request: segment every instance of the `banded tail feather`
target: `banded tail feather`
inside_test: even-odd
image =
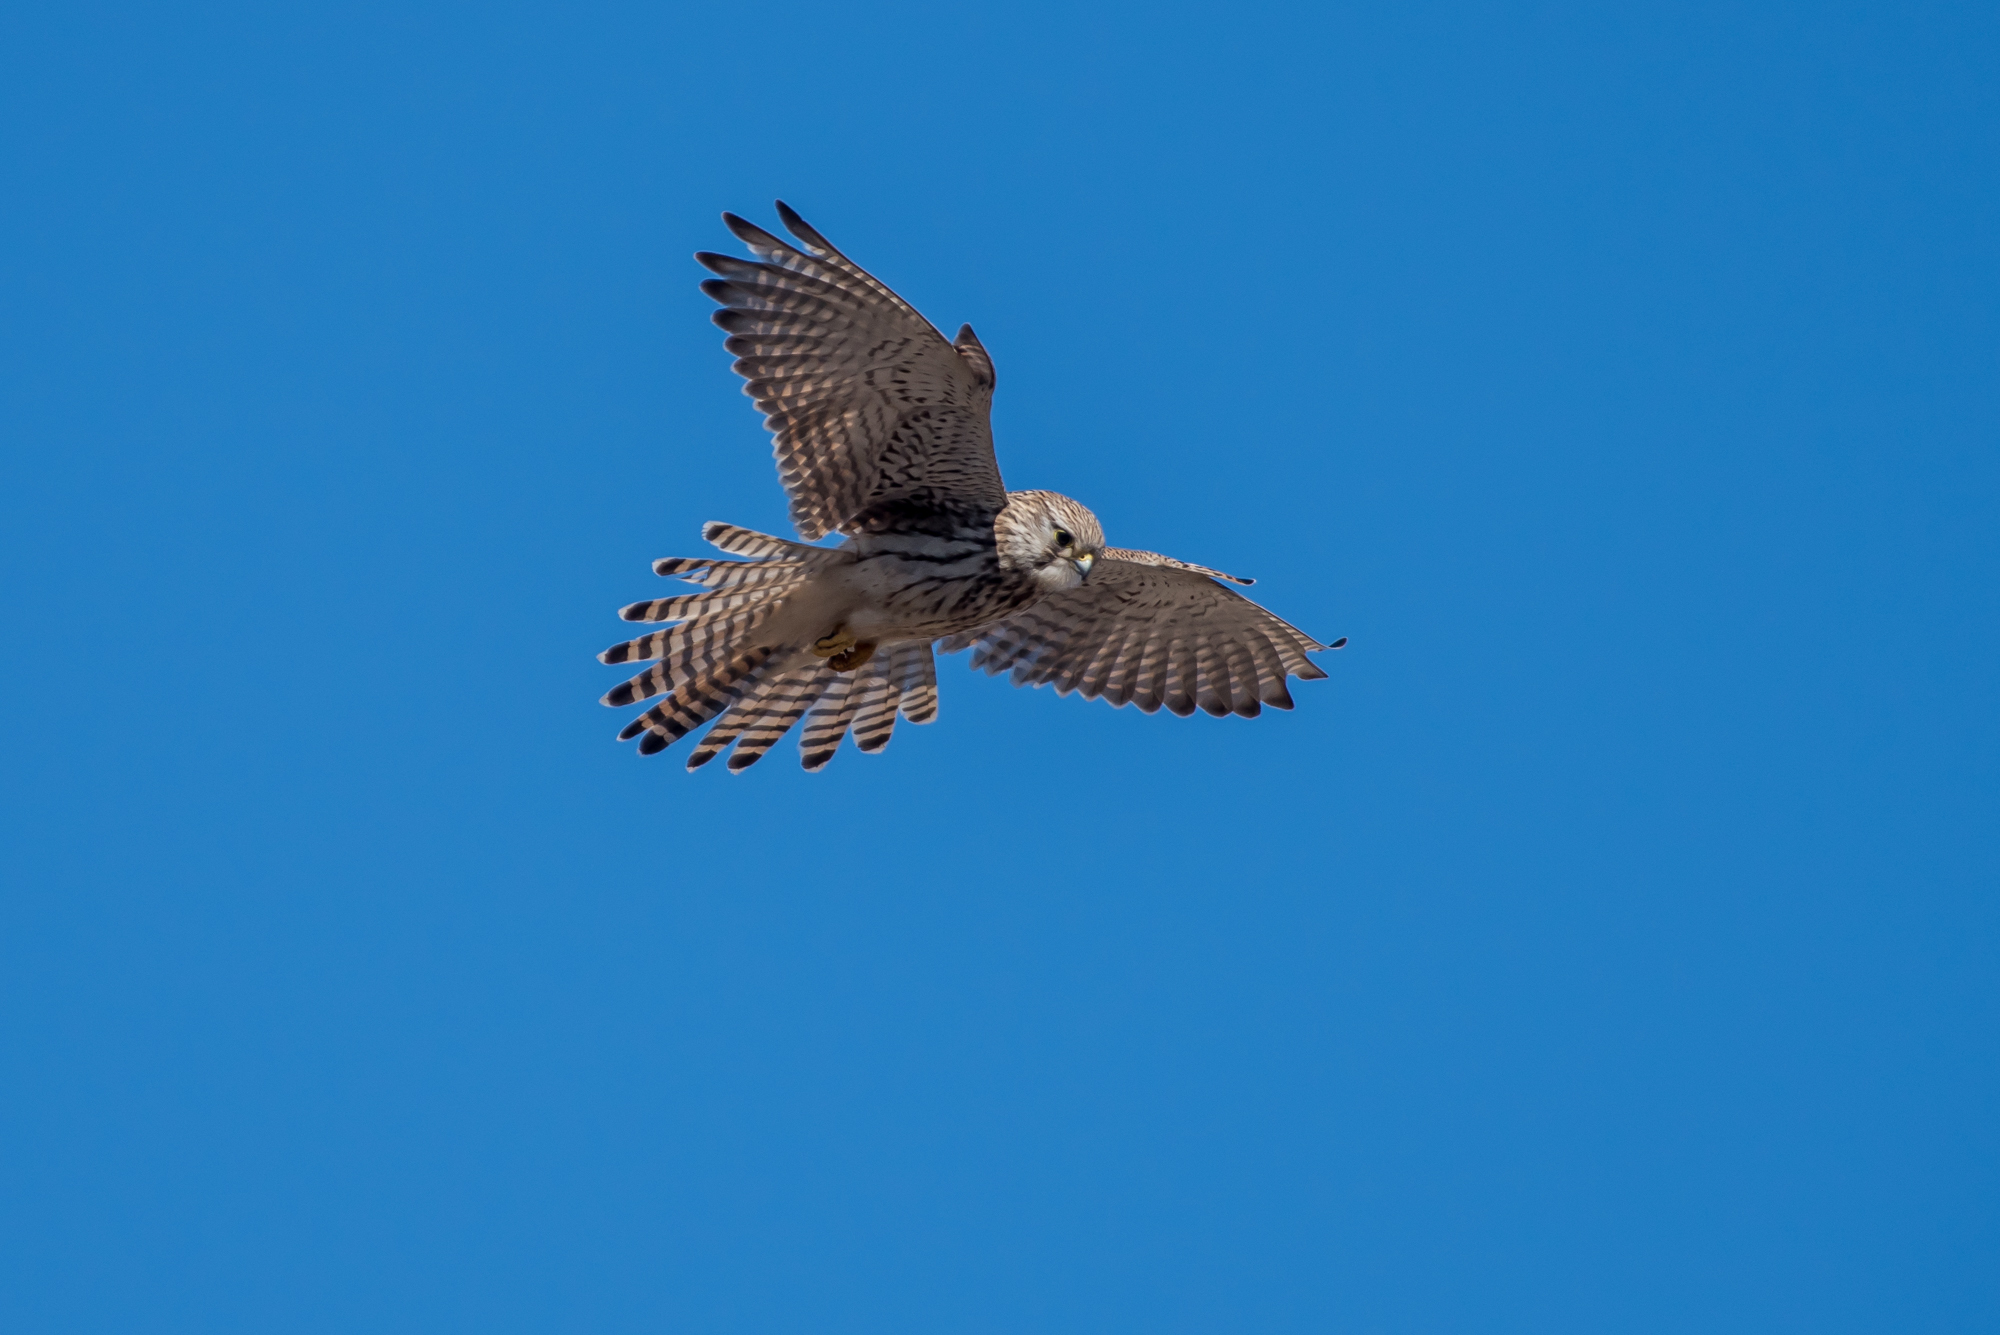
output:
[[[678,681],[697,680],[725,663],[768,616],[772,608],[761,606],[732,615],[691,622],[610,647],[599,656],[606,664],[658,660],[654,665],[606,693],[600,702],[615,708],[663,693]]]
[[[828,566],[850,558],[838,549],[814,547],[727,524],[709,523],[702,536],[735,558],[664,558],[654,563],[656,574],[681,578],[705,591],[634,603],[620,612],[627,621],[670,621],[680,623],[610,647],[599,656],[604,663],[652,662],[644,671],[606,693],[602,703],[616,706],[661,696],[667,697],[620,732],[621,741],[639,737],[641,754],[652,754],[707,723],[711,724],[687,762],[697,769],[728,749],[730,772],[746,770],[801,721],[801,759],[808,771],[823,768],[851,732],[861,750],[874,753],[887,744],[898,714],[916,724],[931,721],[938,705],[931,644],[914,640],[886,646],[864,665],[843,675],[827,660],[800,661],[798,643],[758,644],[758,632],[787,600]]]
[[[726,523],[712,521],[704,525],[702,535],[704,540],[730,554],[762,561],[779,560],[793,561],[808,567],[819,567],[842,558],[840,549],[815,546],[782,538]]]
[[[824,694],[835,687],[839,676],[825,660],[817,660],[780,676],[768,691],[761,693],[752,715],[736,737],[734,747],[726,763],[730,773],[738,773],[754,764],[793,727]]]
[[[768,578],[760,587],[674,596],[638,602],[620,609],[620,618],[629,622],[687,621],[712,616],[770,600],[791,591],[793,583]]]
[[[835,549],[814,548],[733,525],[712,522],[704,526],[704,537],[722,550],[753,559],[664,558],[653,563],[656,573],[680,578],[707,591],[636,602],[620,610],[621,619],[634,622],[680,622],[677,626],[610,646],[599,655],[600,662],[615,664],[658,660],[657,664],[605,694],[601,703],[619,707],[666,692],[678,681],[696,679],[720,665],[790,595],[839,554]]]
[[[733,747],[726,768],[738,774],[758,761],[803,719],[799,742],[802,766],[813,773],[825,767],[849,734],[863,753],[878,753],[889,742],[898,713],[913,723],[931,722],[937,709],[934,657],[928,642],[912,641],[891,645],[851,673],[836,672],[825,659],[802,663],[746,687],[737,700],[718,716],[686,763],[693,771]]]
[[[751,683],[756,673],[772,658],[776,650],[758,645],[741,653],[716,672],[676,687],[667,698],[629,723],[619,734],[619,740],[640,739],[639,752],[643,755],[654,754],[727,709]]]
[[[866,754],[878,753],[889,743],[899,714],[917,725],[933,721],[937,710],[933,650],[929,643],[904,642],[879,655],[872,666],[876,675],[856,686],[848,723],[857,749]]]
[[[824,682],[816,679],[827,670],[823,660],[811,660],[781,672],[771,672],[742,695],[702,738],[687,762],[688,770],[699,768],[747,736],[761,736],[771,728],[774,717],[784,712],[790,702],[809,689],[816,691],[824,688]],[[738,771],[752,761],[736,766],[732,755],[732,767]],[[770,737],[773,742],[782,734],[781,730]],[[763,748],[758,748],[756,755],[761,756]]]
[[[934,654],[928,641],[904,641],[878,654],[863,668],[845,678],[847,685],[830,687],[809,712],[800,740],[802,766],[812,772],[826,766],[845,737],[852,735],[859,750],[867,754],[879,753],[889,742],[899,713],[914,724],[929,723],[936,717],[937,703]]]
[[[800,734],[799,745],[802,767],[809,772],[817,772],[829,762],[848,733],[859,701],[881,677],[872,659],[868,664],[851,672],[836,674],[807,712]]]
[[[938,694],[933,647],[928,643],[913,643],[899,646],[897,688],[900,697],[896,707],[903,718],[914,725],[928,724],[936,719],[938,708]]]
[[[621,730],[620,740],[640,739],[640,754],[653,754],[705,724],[713,724],[688,762],[691,770],[733,747],[728,767],[736,773],[749,766],[825,699],[802,743],[820,768],[847,733],[853,712],[845,703],[872,697],[874,679],[891,664],[905,665],[908,655],[884,655],[858,692],[854,674],[841,675],[825,660],[800,661],[799,647],[776,624],[766,628],[774,613],[827,566],[851,559],[838,549],[819,548],[728,524],[709,523],[702,536],[735,559],[675,557],[654,562],[657,574],[681,578],[703,591],[634,603],[620,612],[625,620],[679,623],[608,648],[598,656],[605,663],[651,662],[651,666],[605,694],[602,702],[616,707],[663,695],[664,699]],[[892,709],[901,693],[891,692]],[[760,644],[760,629],[771,638]]]
[[[663,577],[675,576],[711,589],[738,587],[789,577],[784,573],[803,567],[804,563],[779,560],[761,561],[741,561],[702,557],[659,558],[652,565],[653,572]]]
[[[894,728],[901,696],[902,652],[907,646],[898,646],[888,654],[879,654],[869,666],[873,673],[865,681],[857,683],[850,697],[851,708],[848,725],[858,750],[868,754],[877,753],[887,745]]]

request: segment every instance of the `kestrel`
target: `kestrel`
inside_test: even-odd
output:
[[[628,605],[623,620],[677,623],[604,650],[601,662],[652,664],[601,698],[610,707],[664,696],[618,734],[650,755],[714,719],[687,763],[694,770],[733,745],[727,768],[745,770],[804,717],[800,746],[805,769],[822,769],[850,731],[864,753],[886,746],[897,717],[924,724],[937,715],[933,647],[974,650],[972,666],[1143,710],[1256,716],[1263,705],[1292,708],[1286,677],[1324,678],[1307,654],[1346,644],[1323,645],[1226,587],[1251,581],[1149,552],[1105,546],[1098,519],[1078,502],[1048,490],[1006,491],[989,430],[995,366],[968,324],[949,343],[925,318],[779,202],[777,209],[796,247],[727,212],[723,221],[758,259],[702,252],[695,259],[717,275],[701,286],[722,308],[714,316],[770,432],[799,542],[711,522],[702,537],[736,559],[664,558],[653,569],[705,590]],[[837,532],[839,547],[810,545]]]

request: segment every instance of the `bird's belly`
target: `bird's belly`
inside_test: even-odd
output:
[[[846,569],[857,601],[845,624],[857,639],[878,643],[902,640],[932,640],[960,633],[1008,615],[1032,601],[1034,585],[1000,569],[991,548],[960,550],[942,544],[939,550],[916,553],[883,552],[870,555]]]

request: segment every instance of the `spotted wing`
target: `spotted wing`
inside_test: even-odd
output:
[[[854,528],[858,516],[888,502],[930,510],[998,512],[1007,501],[994,455],[989,418],[994,379],[991,361],[967,325],[952,344],[890,289],[854,264],[780,201],[777,211],[800,245],[794,247],[731,213],[722,217],[757,257],[756,262],[705,252],[695,258],[719,276],[701,285],[722,307],[714,321],[730,334],[725,343],[775,438],[774,449],[795,525],[807,541]]]
[[[1053,684],[1060,695],[1074,691],[1121,706],[1130,701],[1149,714],[1162,706],[1184,717],[1199,707],[1213,715],[1257,716],[1262,706],[1293,707],[1285,678],[1318,679],[1327,675],[1305,655],[1327,648],[1215,580],[1249,582],[1148,552],[1106,548],[1083,586],[1044,598],[1025,611],[975,633],[946,640],[941,647],[950,652],[974,646],[972,665],[994,674],[1010,670],[1015,685]]]

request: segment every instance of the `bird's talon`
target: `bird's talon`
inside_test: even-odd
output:
[[[872,659],[877,647],[874,643],[857,643],[849,650],[828,657],[828,665],[835,671],[841,673],[849,672],[863,665]]]

